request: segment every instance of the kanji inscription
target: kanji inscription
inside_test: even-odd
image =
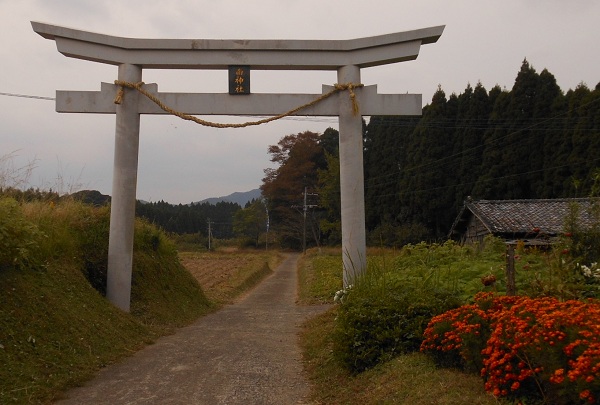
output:
[[[229,94],[234,95],[250,94],[250,66],[229,66]]]

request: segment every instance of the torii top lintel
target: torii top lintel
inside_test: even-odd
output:
[[[418,55],[421,44],[435,43],[443,33],[444,25],[390,34],[347,40],[227,40],[205,39],[144,39],[119,37],[95,33],[32,21],[33,30],[46,39],[55,40],[59,52],[69,57],[114,65],[131,64],[153,69],[225,69],[232,65],[247,65],[259,70],[336,70],[343,66],[353,65],[362,68],[382,65],[416,59]]]

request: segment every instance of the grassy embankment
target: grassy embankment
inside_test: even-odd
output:
[[[141,221],[136,221],[131,306],[131,313],[126,313],[111,305],[93,285],[102,290],[105,282],[109,216],[108,208],[95,208],[71,201],[58,203],[38,202],[17,204],[14,200],[0,199],[0,278],[0,404],[47,403],[60,397],[69,388],[79,385],[93,376],[99,369],[130,355],[146,345],[222,305],[269,273],[278,258],[266,254],[247,257],[240,253],[227,254],[228,258],[240,264],[232,273],[235,277],[223,277],[222,270],[233,262],[218,254],[202,254],[202,261],[213,263],[205,269],[211,293],[207,297],[197,279],[183,267],[174,244],[158,229]]]

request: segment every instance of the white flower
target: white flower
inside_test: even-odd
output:
[[[345,298],[353,287],[352,285],[348,285],[348,286],[342,289],[337,291],[334,296],[334,302],[338,302],[343,303],[343,302]]]
[[[581,265],[581,269],[582,273],[585,277],[592,277],[592,273],[590,268],[584,265]]]

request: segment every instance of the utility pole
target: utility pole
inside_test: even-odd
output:
[[[318,206],[315,204],[311,205],[307,204],[307,197],[308,195],[312,196],[316,196],[319,194],[311,194],[307,193],[307,188],[305,185],[304,192],[303,214],[303,252],[305,255],[306,251],[306,217],[308,208],[313,208]]]
[[[516,295],[515,270],[515,245],[511,243],[507,243],[506,264],[506,296],[512,296]]]
[[[207,219],[208,227],[208,248],[209,252],[211,249],[211,245],[212,229],[211,227],[212,223],[210,219],[210,218]]]
[[[303,215],[303,254],[307,253],[306,252],[306,222],[307,202],[307,188],[305,185],[304,192]]]
[[[265,203],[266,221],[266,226],[265,245],[265,250],[268,250],[268,237],[270,224],[268,207],[267,204],[266,200],[265,199]]]

